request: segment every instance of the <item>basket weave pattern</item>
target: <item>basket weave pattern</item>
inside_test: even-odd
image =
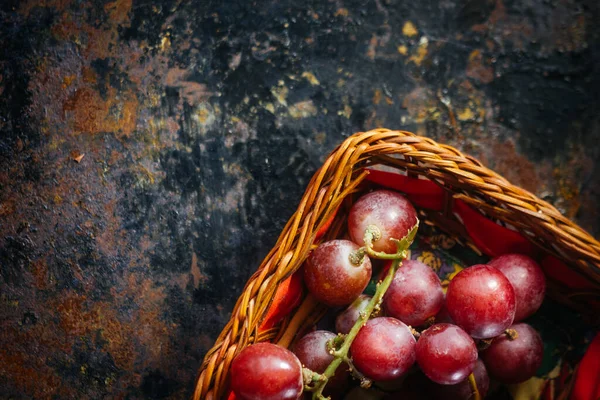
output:
[[[245,347],[253,342],[269,340],[281,333],[285,327],[285,322],[278,327],[259,333],[258,328],[266,314],[279,285],[301,266],[315,242],[316,234],[334,215],[347,196],[358,191],[367,174],[365,167],[380,165],[394,168],[410,176],[427,178],[446,189],[448,202],[458,198],[481,212],[488,218],[511,226],[546,252],[564,261],[600,289],[600,243],[574,223],[560,214],[553,206],[530,193],[513,185],[501,176],[482,165],[479,161],[451,147],[408,132],[377,129],[351,136],[333,151],[311,180],[298,208],[283,230],[276,244],[249,280],[235,306],[230,320],[204,359],[197,382],[193,399],[217,399],[222,397],[226,386],[229,367],[234,357]],[[425,219],[464,239],[466,235],[459,222],[450,212],[450,206],[441,213],[425,213]],[[585,296],[575,297],[559,284],[549,282],[549,294],[579,309],[585,308]],[[338,215],[331,229],[335,230],[345,218]]]

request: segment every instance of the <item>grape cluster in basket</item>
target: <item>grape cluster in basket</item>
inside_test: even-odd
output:
[[[545,292],[545,278],[538,264],[526,256],[515,254],[502,255],[485,265],[474,265],[456,274],[445,290],[434,271],[419,261],[404,259],[418,227],[417,213],[411,203],[400,194],[385,189],[363,195],[353,206],[348,216],[348,233],[350,240],[341,239],[325,242],[312,251],[304,266],[304,280],[311,296],[332,308],[344,307],[335,320],[335,332],[320,330],[309,333],[297,341],[292,350],[270,343],[257,343],[246,348],[234,359],[231,369],[231,387],[238,400],[277,400],[307,398],[341,398],[349,390],[351,377],[361,383],[346,395],[345,399],[392,398],[484,399],[490,385],[490,377],[496,382],[509,384],[522,382],[532,377],[542,363],[543,345],[540,336],[532,327],[521,321],[535,313],[542,303]],[[373,297],[362,294],[371,279],[373,260],[388,260]],[[381,390],[372,393],[365,390],[374,384]]]

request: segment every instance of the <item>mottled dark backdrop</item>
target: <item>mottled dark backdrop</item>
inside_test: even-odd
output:
[[[115,0],[1,0],[0,16],[0,398],[187,398],[203,356],[222,327],[245,281],[272,245],[312,175],[330,150],[352,132],[380,126],[408,129],[451,144],[479,158],[516,183],[546,199],[598,237],[600,230],[600,146],[600,7],[595,0],[406,1],[402,0],[271,1]]]

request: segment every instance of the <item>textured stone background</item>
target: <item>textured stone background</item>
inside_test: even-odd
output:
[[[269,249],[295,208],[308,180],[330,150],[352,132],[380,126],[408,129],[453,145],[477,157],[514,182],[548,200],[598,238],[600,231],[600,146],[600,7],[597,1],[554,0],[410,1],[393,0],[271,1],[113,0],[3,0],[0,5],[0,352],[0,398],[184,398],[189,396],[200,361],[225,322],[243,284]]]

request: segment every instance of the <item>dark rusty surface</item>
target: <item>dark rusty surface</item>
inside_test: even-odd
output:
[[[310,6],[298,1],[250,1],[128,0],[3,0],[0,7],[0,398],[184,398],[189,395],[201,359],[226,321],[243,284],[272,245],[312,175],[327,153],[350,133],[379,126],[409,129],[455,146],[479,158],[506,177],[551,202],[593,234],[599,235],[600,163],[600,77],[599,6],[596,1],[552,0],[510,1],[323,1]]]

